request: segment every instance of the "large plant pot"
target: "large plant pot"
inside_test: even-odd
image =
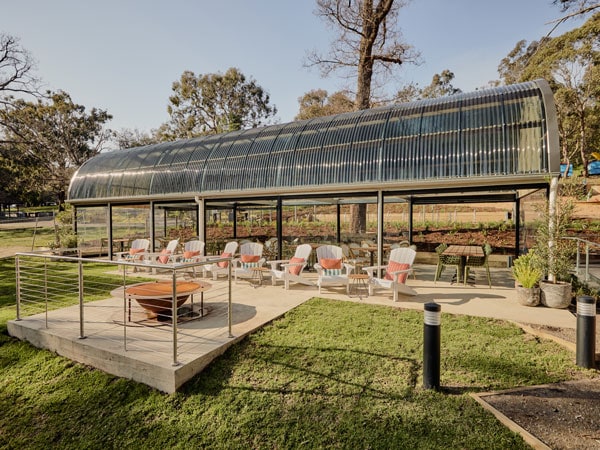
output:
[[[517,285],[515,286],[517,297],[517,299],[521,305],[534,307],[540,305],[540,291],[541,293],[540,287],[526,288],[521,285]]]
[[[551,308],[564,309],[570,306],[572,297],[571,284],[563,282],[552,283],[544,281],[540,281],[541,295],[541,303],[546,306]]]

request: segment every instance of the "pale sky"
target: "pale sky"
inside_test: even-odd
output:
[[[322,80],[316,68],[310,71],[302,67],[307,51],[314,49],[327,50],[331,40],[326,25],[313,14],[316,3],[312,0],[145,0],[18,0],[4,3],[0,9],[0,31],[20,38],[21,45],[30,52],[37,62],[37,75],[44,81],[46,89],[67,91],[75,103],[107,110],[114,118],[107,126],[116,130],[127,128],[150,131],[169,119],[166,110],[172,85],[186,69],[198,74],[224,72],[230,67],[238,67],[248,77],[254,78],[270,95],[271,103],[277,107],[279,122],[291,122],[298,111],[298,98],[311,89],[322,88],[331,93],[345,86],[346,81],[337,76]],[[398,79],[389,82],[392,93],[411,80],[422,87],[429,84],[433,75],[447,68],[456,74],[453,85],[465,91],[475,90],[498,78],[497,65],[520,39],[536,40],[548,33],[553,25],[548,23],[563,15],[549,0],[413,0],[401,11],[400,26],[405,40],[421,53],[423,64],[418,67],[407,66],[400,69]],[[582,21],[571,21],[554,32],[553,36],[580,25]]]

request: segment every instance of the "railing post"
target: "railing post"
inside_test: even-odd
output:
[[[83,264],[80,256],[79,258],[78,265],[78,276],[79,298],[79,306],[80,334],[79,339],[85,339],[84,328],[84,289],[83,268]]]
[[[232,259],[230,259],[228,266],[228,337],[233,339],[232,328],[232,288],[231,284],[232,272],[231,268],[232,264]]]
[[[173,334],[173,359],[172,366],[178,366],[179,364],[177,357],[177,302],[177,289],[176,276],[176,272],[173,268],[172,273],[172,319],[171,319]]]
[[[127,333],[128,321],[131,321],[131,300],[127,298],[126,289],[126,271],[127,265],[122,265],[123,269],[123,335],[124,351],[127,351]]]
[[[15,258],[15,262],[16,284],[16,320],[21,320],[20,313],[21,290],[20,287],[20,259],[18,255]]]
[[[45,311],[45,325],[47,329],[48,327],[48,277],[47,272],[48,260],[45,256],[44,259],[44,289]]]
[[[589,281],[589,242],[586,241],[586,254],[585,273],[585,280],[586,282]]]

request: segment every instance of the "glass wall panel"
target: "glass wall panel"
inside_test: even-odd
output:
[[[154,248],[158,251],[165,247],[171,239],[179,239],[180,249],[186,241],[190,241],[198,237],[197,223],[198,217],[198,204],[192,203],[164,203],[154,205],[155,239]]]
[[[108,227],[109,223],[108,218],[108,206],[99,206],[97,207],[82,207],[76,208],[77,236],[78,247],[84,255],[97,256],[104,256],[108,255],[108,239],[109,233]],[[118,251],[115,247],[114,251]]]
[[[127,251],[132,240],[139,238],[151,239],[150,208],[149,204],[143,205],[120,205],[112,207],[113,246],[119,251]]]

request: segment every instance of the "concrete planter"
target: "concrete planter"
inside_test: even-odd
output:
[[[563,282],[552,283],[544,281],[540,281],[541,295],[541,303],[546,306],[551,308],[564,309],[570,306],[572,297],[571,284]]]
[[[527,288],[520,285],[516,285],[515,288],[518,300],[521,305],[534,307],[540,305],[540,293],[541,291],[539,287]]]

